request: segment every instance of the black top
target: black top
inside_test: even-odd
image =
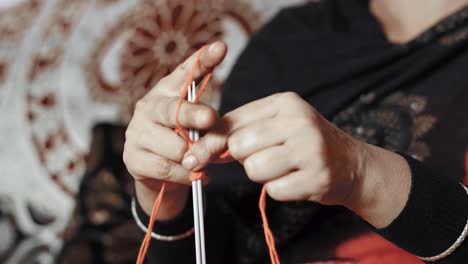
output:
[[[439,254],[452,245],[460,235],[468,219],[468,195],[461,185],[464,175],[464,157],[468,143],[468,38],[468,9],[461,10],[441,21],[415,39],[405,44],[393,44],[388,42],[379,24],[369,12],[367,1],[329,0],[283,10],[267,25],[255,35],[240,57],[225,84],[220,113],[225,113],[248,102],[279,92],[294,91],[307,100],[327,118],[352,135],[367,142],[405,155],[412,168],[412,188],[409,200],[401,215],[386,229],[376,231],[399,246],[419,256],[431,256]],[[207,189],[206,236],[208,263],[268,263],[268,259],[257,204],[260,187],[247,181],[243,169],[238,163],[209,166],[212,182]],[[267,212],[283,263],[297,263],[334,257],[336,246],[345,239],[367,232],[372,229],[360,219],[341,207],[327,207],[301,202],[279,203],[268,199]],[[175,242],[152,241],[147,258],[149,263],[194,263],[194,246],[193,237]],[[176,235],[192,227],[191,202],[184,213],[169,223],[156,223],[157,233]],[[464,263],[468,257],[468,240],[452,255],[436,263]],[[147,222],[147,216],[139,209],[139,216]]]

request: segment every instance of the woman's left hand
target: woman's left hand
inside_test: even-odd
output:
[[[265,183],[269,196],[278,201],[312,201],[327,205],[342,205],[353,211],[378,229],[387,226],[399,215],[407,202],[411,185],[411,172],[408,164],[404,158],[392,152],[360,141],[347,134],[325,119],[308,103],[295,93],[288,92],[273,95],[247,104],[226,114],[215,130],[210,132],[227,142],[232,157],[242,163],[249,178],[256,182]],[[194,156],[199,162],[197,166],[188,168],[196,170],[202,168],[210,158],[201,155],[208,144],[204,136],[189,150],[186,156]]]
[[[270,96],[245,105],[225,115],[223,119],[227,122],[230,135],[228,144],[232,157],[242,163],[249,178],[255,182],[266,183],[267,192],[273,199],[283,201],[298,201],[302,200],[318,202],[329,205],[344,205],[353,201],[353,190],[363,174],[366,153],[363,144],[342,131],[324,118],[308,103],[294,93],[288,92]]]

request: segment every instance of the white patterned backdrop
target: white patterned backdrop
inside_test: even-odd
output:
[[[91,139],[91,129],[96,123],[104,121],[125,124],[131,115],[133,103],[140,97],[160,78],[173,69],[175,65],[202,44],[220,38],[229,44],[229,54],[224,64],[216,72],[211,95],[206,99],[216,106],[222,82],[251,34],[270,18],[283,6],[300,3],[305,0],[77,0],[0,0],[0,213],[0,263],[51,263],[62,245],[61,237],[75,207],[75,197],[85,170]]]

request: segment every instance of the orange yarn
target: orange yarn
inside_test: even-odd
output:
[[[151,215],[146,233],[143,241],[140,247],[136,263],[139,264],[143,264],[144,259],[148,250],[151,239],[151,235],[156,217],[158,213],[164,194],[166,186],[167,185],[163,184],[153,206]]]
[[[197,54],[194,64],[185,81],[178,103],[176,111],[176,122],[177,128],[175,131],[180,135],[188,142],[191,147],[194,143],[190,138],[186,129],[179,123],[179,114],[181,106],[188,93],[189,86],[193,79],[195,73],[199,66],[199,61],[201,53],[206,49],[205,45]],[[264,232],[266,241],[269,251],[270,258],[272,264],[279,264],[280,262],[278,254],[276,250],[273,234],[268,224],[268,220],[266,214],[266,189],[264,185],[262,190],[259,202],[259,207],[262,219]],[[166,185],[164,182],[152,208],[150,220],[147,231],[141,245],[136,263],[139,264],[143,264],[151,239],[151,233],[153,232],[153,228],[165,191]],[[199,100],[212,76],[211,70],[205,77],[200,86],[200,88],[193,103],[196,104]],[[205,170],[195,172],[191,170],[190,175],[190,180],[193,181],[201,179],[207,175]],[[219,155],[219,159],[227,159],[231,156],[228,149],[225,152]]]
[[[262,219],[263,224],[263,228],[266,241],[269,251],[270,259],[272,264],[279,264],[280,262],[278,254],[275,245],[274,237],[268,223],[268,220],[266,214],[266,188],[267,187],[263,186],[259,202],[259,207]]]

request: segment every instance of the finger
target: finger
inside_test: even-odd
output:
[[[188,144],[183,138],[179,136],[171,129],[149,122],[147,122],[145,132],[141,134],[141,136],[134,140],[137,140],[136,144],[138,148],[139,147],[157,155],[168,159],[175,162],[180,163],[184,155],[188,148]]]
[[[309,200],[312,194],[310,190],[311,190],[311,182],[310,175],[301,170],[302,171],[295,171],[278,178],[265,184],[266,189],[269,196],[273,199],[279,201],[302,201]]]
[[[138,151],[134,151],[134,160],[127,161],[129,172],[138,180],[142,180],[146,178],[161,180],[182,184],[190,185],[189,175],[189,171],[179,164],[146,151],[140,150]]]
[[[209,45],[207,48],[203,48],[191,55],[186,61],[181,64],[169,75],[162,80],[161,88],[170,90],[178,95],[183,87],[182,87],[189,73],[192,69],[197,57],[199,58],[199,66],[197,70],[194,75],[194,79],[197,79],[208,73],[211,70],[222,62],[227,52],[227,47],[225,43],[220,41],[218,41]],[[197,53],[201,52],[201,54]]]
[[[214,130],[214,131],[208,133],[194,144],[185,155],[182,164],[186,169],[196,171],[201,169],[207,166],[208,164],[216,159],[216,157],[227,149],[227,136]]]
[[[295,160],[290,158],[290,151],[288,147],[282,146],[275,146],[255,153],[244,160],[243,165],[246,172],[249,178],[253,181],[257,182],[262,183],[273,180],[283,175],[290,173],[298,168]]]
[[[232,134],[229,138],[228,144],[231,155],[238,160],[243,160],[254,153],[270,147],[283,144],[286,141],[289,127],[282,122],[278,122],[277,118],[272,119],[268,119],[264,121],[255,123],[241,128]]]
[[[232,133],[241,128],[250,124],[254,122],[258,122],[265,119],[269,119],[275,117],[279,111],[275,103],[274,95],[273,95],[252,102],[242,106],[228,113],[222,118],[222,122],[223,122],[227,129],[228,133]]]
[[[213,126],[217,119],[217,112],[212,108],[206,105],[200,103],[198,104],[194,104],[184,101],[181,106],[179,114],[179,120],[181,125],[186,128],[192,128],[205,130]],[[146,111],[150,119],[155,122],[160,124],[165,127],[174,128],[176,127],[178,97],[155,97],[155,99],[147,99],[144,103],[146,106]]]

